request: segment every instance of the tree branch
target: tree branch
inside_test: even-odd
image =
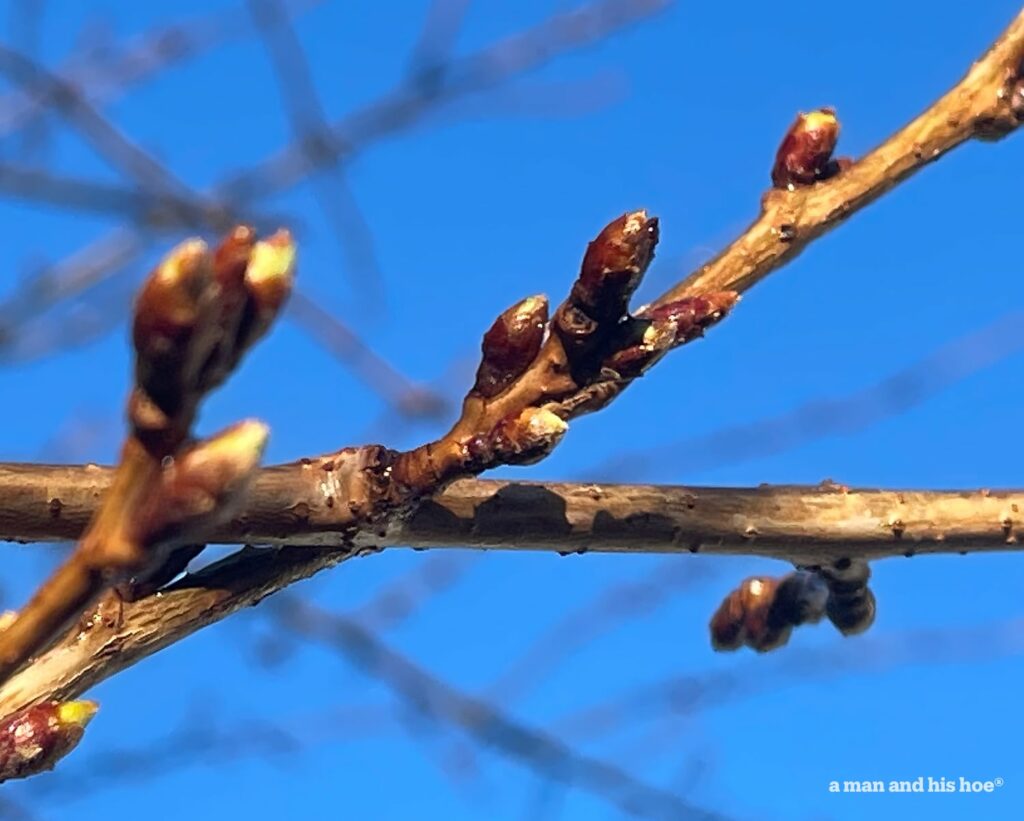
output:
[[[982,58],[975,63],[963,79],[932,106],[868,154],[824,183],[769,191],[763,197],[761,214],[747,230],[721,253],[662,296],[659,302],[714,290],[746,291],[772,272],[793,259],[814,240],[954,148],[971,139],[996,140],[1015,130],[1024,118],[1024,85],[1021,78],[1024,59],[1024,11],[1021,12]]]
[[[565,419],[603,406],[666,351],[717,314],[707,296],[714,289],[745,290],[801,251],[808,243],[928,163],[967,139],[1003,137],[1024,120],[1024,84],[1020,81],[1024,45],[1024,11],[954,89],[886,143],[830,180],[768,192],[753,226],[716,259],[662,296],[651,310],[626,317],[631,329],[654,331],[625,339],[615,328],[650,250],[638,247],[656,226],[642,211],[627,215],[603,232],[570,297],[556,313],[552,335],[539,353],[525,337],[540,308],[528,299],[501,317],[507,337],[498,345],[495,326],[485,339],[484,361],[459,423],[440,441],[400,455],[371,445],[263,471],[234,537],[247,541],[323,543],[337,548],[286,548],[241,552],[155,595],[125,606],[123,623],[111,629],[101,625],[68,637],[0,688],[0,714],[54,695],[68,697],[178,639],[297,580],[380,543],[428,544],[477,542],[480,546],[653,550],[699,549],[772,555],[815,565],[827,556],[868,558],[896,553],[1004,548],[1014,542],[1022,493],[847,492],[843,488],[728,490],[535,486],[463,481],[425,502],[422,498],[448,481],[502,463],[543,455],[561,432],[551,417]],[[0,488],[10,492],[0,518],[0,536],[38,538],[80,531],[95,504],[86,488],[97,494],[108,478],[101,468],[0,469]],[[28,508],[36,512],[25,520],[10,513]],[[672,308],[682,296],[699,302]],[[515,344],[503,349],[519,322]]]
[[[755,555],[811,565],[842,557],[868,560],[897,555],[1017,549],[1017,530],[1024,522],[1024,490],[980,490],[944,491],[853,489],[827,482],[816,486],[767,486],[744,488],[521,482],[463,479],[416,505],[410,512],[389,522],[353,525],[349,516],[328,505],[323,482],[325,457],[259,470],[241,514],[232,523],[211,533],[210,542],[366,550],[385,546],[442,547],[563,552],[692,553]],[[113,470],[94,466],[55,466],[0,463],[0,496],[7,501],[0,511],[0,539],[21,542],[65,541],[79,538],[111,482]]]
[[[619,552],[688,552],[759,555],[817,566],[842,557],[867,559],[921,553],[1015,549],[1024,491],[949,492],[850,490],[832,485],[743,489],[517,483],[463,479],[417,507],[407,519],[380,531],[332,531],[319,518],[313,498],[293,494],[305,481],[306,466],[299,464],[264,469],[256,478],[244,516],[214,537],[214,541],[304,542],[323,546],[245,549],[153,595],[124,605],[122,623],[112,629],[101,624],[79,632],[42,656],[0,688],[0,715],[41,700],[71,698],[141,659],[242,608],[254,605],[271,593],[352,556],[375,550],[381,543],[433,547],[457,544],[481,548]],[[0,495],[13,501],[0,512],[5,539],[13,522],[26,526],[18,535],[23,540],[70,538],[86,521],[111,476],[110,469],[0,465]]]

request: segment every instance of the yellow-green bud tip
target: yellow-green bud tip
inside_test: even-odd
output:
[[[805,128],[809,129],[830,128],[834,127],[838,130],[839,124],[836,116],[833,111],[825,109],[819,109],[806,114],[803,117]]]
[[[293,278],[296,255],[296,246],[289,232],[282,229],[265,240],[258,241],[252,249],[246,273],[247,280],[254,285],[260,285],[275,280],[282,280],[290,284]]]
[[[98,711],[99,706],[96,702],[88,700],[61,702],[57,707],[56,714],[58,722],[62,725],[75,725],[81,728],[85,728]]]
[[[190,239],[179,244],[167,254],[158,267],[157,278],[168,286],[175,285],[194,272],[208,251],[206,243],[199,239]]]
[[[568,429],[567,423],[555,413],[542,407],[541,409],[528,411],[529,417],[527,424],[527,429],[531,438],[552,440],[556,441],[562,437]]]
[[[202,445],[202,449],[207,458],[227,458],[236,465],[236,470],[240,473],[248,472],[260,462],[269,436],[269,427],[261,421],[251,419],[240,422],[217,435]]]

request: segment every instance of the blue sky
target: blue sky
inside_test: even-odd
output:
[[[370,225],[383,274],[384,304],[354,279],[309,184],[256,206],[293,222],[301,242],[301,286],[410,378],[456,397],[469,381],[480,336],[498,312],[529,293],[565,294],[587,242],[611,217],[644,206],[662,219],[662,245],[641,295],[653,295],[717,251],[754,217],[778,141],[798,110],[833,104],[843,124],[839,154],[861,155],[954,83],[1018,10],[1016,3],[861,2],[856,7],[792,0],[787,5],[682,3],[595,46],[560,58],[497,93],[476,96],[368,147],[347,170],[347,179]],[[786,572],[783,564],[756,560],[488,553],[467,564],[462,579],[382,638],[466,693],[480,692],[552,625],[614,584],[691,568],[698,581],[568,655],[521,699],[503,706],[524,724],[555,732],[568,714],[674,676],[710,677],[711,700],[690,710],[644,710],[578,747],[703,806],[737,819],[854,819],[866,817],[1011,818],[1024,797],[1016,702],[1024,671],[1016,630],[1024,572],[1015,555],[892,559],[874,565],[878,621],[865,637],[843,641],[827,626],[804,630],[773,657],[712,654],[705,623],[722,595],[750,572]],[[914,405],[766,455],[764,449],[720,462],[667,445],[784,414],[808,402],[853,394],[1024,307],[1018,184],[1024,137],[960,148],[816,244],[754,291],[706,340],[675,353],[607,410],[576,422],[555,455],[540,465],[501,472],[522,479],[572,479],[604,467],[607,480],[738,485],[835,481],[862,486],[967,488],[1020,486],[1018,430],[1022,360],[1012,318],[965,353],[969,367],[940,356],[919,373],[938,387]],[[257,650],[279,634],[259,610],[227,620],[96,688],[102,708],[83,745],[51,779],[5,787],[5,793],[47,820],[145,812],[148,819],[221,816],[404,819],[609,818],[618,811],[581,789],[563,789],[490,751],[475,750],[480,776],[453,780],[445,765],[460,748],[457,731],[409,716],[390,691],[321,646],[292,643],[283,664],[257,664]],[[273,73],[259,41],[249,36],[182,64],[105,106],[112,120],[201,190],[272,152],[290,137]],[[141,257],[90,299],[111,320],[107,333],[43,358],[5,359],[0,374],[0,460],[113,460],[128,377],[127,296],[156,256],[184,234],[160,234]],[[375,438],[404,447],[439,432],[441,424],[400,424],[375,395],[293,324],[284,323],[204,409],[200,428],[209,432],[243,416],[259,416],[272,426],[269,460],[288,460]],[[325,108],[333,118],[375,99],[401,81],[427,5],[332,2],[304,14],[296,25]],[[1,199],[6,264],[0,278],[1,298],[42,263],[59,261],[119,224],[118,219]],[[56,66],[97,18],[117,39],[230,4],[187,0],[172,4],[52,2],[44,4],[40,57]],[[147,749],[188,723],[201,738],[267,720],[286,727],[304,744],[277,754],[164,756],[159,772],[94,783],[87,778],[127,766],[107,752]],[[326,608],[351,611],[432,555],[395,549],[342,567],[298,589]],[[475,0],[457,41],[465,54],[570,6],[554,0]],[[922,776],[1006,780],[993,795],[831,796],[828,781]],[[66,127],[30,144],[29,158],[64,173],[116,182],[119,175]],[[52,564],[52,550],[4,545],[3,603],[16,607]],[[24,140],[5,137],[3,159],[24,157]],[[59,311],[41,331],[68,325]]]

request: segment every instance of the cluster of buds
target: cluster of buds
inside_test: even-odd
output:
[[[483,337],[481,362],[452,438],[458,440],[458,469],[474,472],[499,464],[526,464],[544,457],[566,432],[566,419],[583,409],[592,409],[601,403],[601,387],[638,377],[668,350],[702,335],[705,328],[722,318],[739,298],[734,292],[717,292],[648,307],[631,315],[629,302],[654,256],[658,235],[658,220],[641,210],[624,214],[607,225],[589,245],[569,295],[549,321],[549,304],[544,296],[530,296],[503,312]],[[544,367],[533,369],[541,359]]]
[[[0,720],[0,782],[31,776],[54,768],[55,764],[77,746],[83,735],[85,728],[98,709],[96,703],[89,701],[47,702],[29,707]]]
[[[127,403],[131,434],[126,438],[114,479],[77,548],[0,634],[0,680],[46,646],[111,584],[124,587],[168,578],[167,563],[181,569],[183,557],[192,557],[212,529],[234,516],[257,469],[267,437],[267,427],[258,421],[244,421],[202,442],[190,440],[191,427],[201,398],[222,383],[277,316],[292,287],[296,247],[286,230],[260,241],[251,228],[238,227],[212,252],[198,239],[181,244],[161,262],[146,281],[136,302],[132,333],[136,356],[134,386]]]
[[[875,618],[875,599],[867,585],[870,572],[866,563],[842,560],[831,566],[799,569],[782,577],[752,577],[745,580],[726,596],[710,621],[711,644],[715,650],[728,651],[747,646],[759,652],[774,650],[786,644],[795,626],[817,623],[825,616],[845,635],[854,635],[867,629]]]
[[[574,374],[585,378],[596,373],[610,374],[617,378],[635,378],[672,348],[701,336],[705,328],[721,319],[739,299],[735,292],[716,292],[644,308],[634,314],[629,313],[629,301],[654,257],[658,236],[658,221],[641,210],[628,213],[610,223],[588,246],[579,275],[567,299],[556,312],[554,324]]]
[[[132,336],[136,353],[135,386],[129,401],[129,416],[136,435],[150,450],[169,454],[186,438],[200,398],[221,384],[237,365],[241,358],[267,330],[291,291],[296,248],[288,232],[281,231],[260,242],[250,227],[237,227],[212,254],[201,240],[187,241],[173,250],[147,279],[136,302]]]
[[[134,547],[120,562],[122,569],[135,576],[157,573],[167,547],[201,541],[206,533],[235,514],[259,463],[268,433],[266,426],[255,420],[243,421],[197,444],[187,438],[200,400],[226,379],[278,315],[292,288],[296,246],[286,230],[259,241],[251,227],[239,226],[212,253],[201,240],[187,241],[169,253],[144,284],[134,309],[133,340],[136,353],[135,384],[127,407],[135,441],[146,453],[129,457],[159,465],[159,471],[150,475],[146,494],[126,496],[116,508],[125,543]]]
[[[777,152],[771,176],[773,184],[776,188],[792,190],[797,187],[810,185],[833,176],[849,165],[849,159],[832,160],[832,155],[838,140],[840,128],[834,109],[822,108],[808,113],[800,113],[787,132]]]

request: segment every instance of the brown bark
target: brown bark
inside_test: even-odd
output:
[[[210,541],[220,543],[361,549],[395,546],[430,548],[456,547],[569,552],[703,553],[757,555],[806,564],[823,564],[838,557],[872,559],[895,555],[1017,549],[1017,531],[1024,519],[1024,490],[978,490],[944,491],[850,489],[829,483],[816,486],[769,486],[742,488],[514,482],[464,479],[413,506],[406,514],[381,524],[353,525],[348,509],[331,500],[330,458],[319,458],[261,469],[254,480],[241,516],[211,534]],[[0,539],[25,542],[64,541],[78,538],[110,482],[113,469],[93,466],[0,465],[0,497],[8,501],[0,511]]]
[[[973,491],[953,492],[850,490],[830,485],[808,487],[710,488],[516,483],[470,479],[458,481],[438,496],[421,502],[407,519],[380,532],[333,529],[322,516],[329,510],[312,497],[298,496],[311,486],[302,463],[265,469],[256,479],[245,515],[216,536],[231,541],[246,531],[253,541],[284,542],[283,533],[293,532],[295,541],[320,546],[244,550],[153,595],[124,605],[118,626],[95,622],[42,656],[0,688],[0,715],[43,699],[70,698],[154,652],[294,582],[383,544],[435,547],[458,545],[498,549],[640,553],[661,552],[760,555],[807,565],[824,565],[840,558],[867,559],[921,553],[1016,549],[1016,531],[1024,505],[1024,491]],[[13,483],[22,489],[27,521],[39,526],[25,537],[46,540],[81,525],[110,477],[108,468],[0,467],[0,494]],[[67,489],[59,518],[49,516],[48,494]],[[92,476],[84,485],[75,479],[87,469]]]

